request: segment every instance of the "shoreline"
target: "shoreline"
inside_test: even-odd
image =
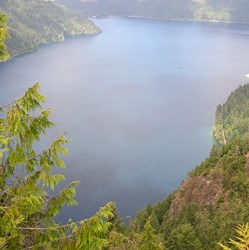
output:
[[[36,47],[26,51],[21,52],[17,54],[11,55],[10,56],[9,60],[5,61],[0,61],[0,64],[3,63],[9,62],[19,57],[27,55],[31,53],[37,52],[36,51],[40,48],[41,48],[54,44],[62,42],[68,39],[79,37],[88,37],[97,35],[103,32],[102,31],[99,27],[99,31],[98,31],[95,33],[89,34],[91,33],[82,33],[70,35],[63,35],[65,36],[61,39],[56,40],[46,43],[42,43],[37,45]]]
[[[248,25],[249,27],[249,22],[240,22],[220,20],[210,19],[204,19],[200,20],[194,19],[176,19],[158,18],[148,17],[144,16],[128,15],[105,15],[101,16],[101,15],[99,16],[87,16],[87,18],[95,20],[93,19],[115,18],[122,18],[135,19],[160,21],[164,21],[181,22],[188,22],[207,23],[215,23],[234,24],[241,24]]]

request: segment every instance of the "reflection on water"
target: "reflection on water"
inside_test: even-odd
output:
[[[79,207],[63,210],[60,219],[71,217],[77,219],[91,215],[101,206],[110,200],[116,201],[122,216],[132,215],[147,203],[152,203],[167,196],[186,176],[187,172],[207,156],[212,143],[210,131],[214,118],[215,107],[220,103],[224,102],[230,91],[246,81],[242,78],[248,71],[249,46],[247,38],[249,27],[244,25],[205,24],[124,19],[101,19],[96,21],[104,32],[96,36],[70,39],[64,42],[40,48],[37,52],[23,56],[0,66],[1,104],[9,102],[13,98],[21,95],[26,88],[36,81],[41,83],[42,91],[47,97],[47,103],[54,109],[52,120],[58,125],[50,131],[43,144],[46,145],[63,131],[67,131],[73,142],[69,147],[71,155],[65,159],[69,167],[64,172],[68,181],[78,178],[81,182],[78,188]]]

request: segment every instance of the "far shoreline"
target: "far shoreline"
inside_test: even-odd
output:
[[[103,32],[100,28],[99,32],[90,34],[91,33],[79,33],[71,35],[64,35],[62,39],[55,40],[50,42],[38,44],[37,46],[29,50],[25,51],[22,52],[14,55],[11,55],[9,59],[5,61],[0,61],[0,65],[2,63],[6,63],[11,61],[15,59],[35,52],[39,49],[44,47],[51,46],[49,45],[60,43],[64,41],[72,38],[87,37],[95,36],[101,34]]]
[[[86,17],[92,20],[96,19],[115,18],[120,18],[137,19],[146,20],[159,21],[163,21],[182,22],[190,22],[205,23],[209,23],[216,24],[214,23],[220,24],[224,23],[225,24],[240,24],[249,25],[249,23],[247,22],[239,22],[222,20],[210,19],[203,19],[199,20],[195,19],[174,19],[160,18],[152,17],[127,15],[91,15],[93,16],[88,16]]]

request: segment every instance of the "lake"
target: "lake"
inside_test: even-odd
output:
[[[78,207],[64,208],[58,219],[66,220],[70,217],[76,220],[93,215],[103,205],[110,200],[115,201],[122,216],[134,216],[137,211],[149,203],[154,203],[160,199],[166,198],[169,193],[179,186],[189,171],[207,157],[212,144],[211,128],[213,124],[216,106],[224,102],[230,93],[240,84],[246,83],[245,74],[249,73],[249,26],[240,24],[220,24],[185,22],[176,22],[121,18],[94,19],[94,21],[104,32],[95,36],[71,38],[60,43],[41,47],[35,52],[21,56],[9,62],[0,64],[0,82],[1,86],[0,105],[8,103],[14,98],[18,97],[30,86],[39,80],[43,92],[47,98],[47,105],[53,108],[52,121],[56,124],[55,128],[49,130],[41,145],[45,147],[64,130],[73,141],[69,146],[70,156],[65,158],[68,168],[62,171],[67,178],[59,187],[65,186],[70,181],[76,179],[81,182],[77,189]]]

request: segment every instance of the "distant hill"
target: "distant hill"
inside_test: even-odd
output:
[[[64,4],[72,8],[77,10],[86,15],[93,16],[107,16],[111,15],[132,16],[138,16],[148,18],[154,18],[174,20],[182,20],[213,21],[236,22],[242,22],[249,23],[249,0],[173,0],[114,0],[61,0],[55,0],[56,2]]]
[[[5,0],[0,2],[0,11],[8,15],[8,22],[10,39],[7,42],[8,51],[12,57],[34,50],[40,45],[63,40],[66,36],[82,34],[94,34],[100,32],[100,29],[95,26],[91,21],[78,14],[76,14],[64,7],[56,5],[52,1],[30,0]]]

